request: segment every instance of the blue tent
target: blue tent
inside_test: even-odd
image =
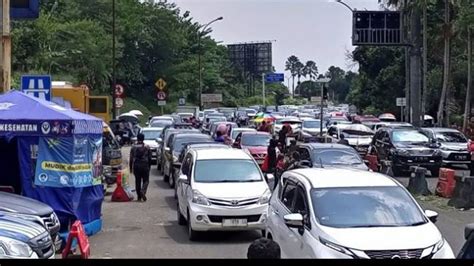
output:
[[[81,220],[90,234],[99,231],[101,226],[101,207],[104,195],[101,183],[102,134],[103,130],[101,119],[69,109],[64,108],[53,103],[33,97],[17,91],[12,91],[0,96],[0,185],[6,185],[13,186],[17,193],[43,202],[51,206],[59,216],[62,226],[62,231],[67,230],[69,224],[77,219]]]

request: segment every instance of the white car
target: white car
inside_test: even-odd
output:
[[[141,131],[145,138],[144,143],[149,146],[152,153],[152,162],[156,162],[157,156],[157,151],[159,144],[157,139],[161,137],[161,133],[163,129],[164,128],[151,127],[147,127],[149,128],[143,128]]]
[[[199,231],[229,231],[252,230],[264,230],[267,217],[268,204],[271,194],[264,176],[254,159],[244,151],[236,149],[208,149],[196,150],[190,149],[183,160],[177,185],[178,206],[177,208],[178,222],[181,226],[187,224],[189,240],[196,240]]]
[[[282,257],[291,258],[384,258],[388,259],[455,258],[452,249],[434,224],[439,214],[428,210],[424,211],[404,187],[390,177],[374,172],[340,169],[313,169],[290,170],[283,174],[281,180],[272,195],[269,207],[269,214],[266,231],[266,237],[275,240],[281,247]]]
[[[239,134],[239,133],[244,132],[256,132],[256,129],[249,128],[235,127],[231,129],[231,134],[232,143],[234,142],[236,138]]]

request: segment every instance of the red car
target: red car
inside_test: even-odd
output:
[[[269,145],[270,139],[273,137],[269,133],[265,132],[242,132],[237,136],[233,145],[234,148],[238,148],[243,150],[247,150],[254,158],[261,167],[267,154],[267,149]]]

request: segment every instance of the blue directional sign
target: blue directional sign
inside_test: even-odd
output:
[[[265,81],[268,83],[279,82],[283,82],[284,80],[284,74],[282,73],[270,73],[265,75]]]
[[[10,16],[12,20],[21,19],[34,19],[39,17],[39,0],[10,0]]]
[[[38,75],[34,76],[21,76],[21,90],[25,93],[32,96],[49,101],[51,101],[51,86],[52,88],[51,76],[41,75],[42,76]]]

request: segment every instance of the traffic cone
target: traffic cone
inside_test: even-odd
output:
[[[128,197],[128,195],[122,185],[122,171],[119,171],[117,174],[117,183],[116,181],[117,186],[112,195],[112,201],[115,202],[127,202],[132,200]]]

